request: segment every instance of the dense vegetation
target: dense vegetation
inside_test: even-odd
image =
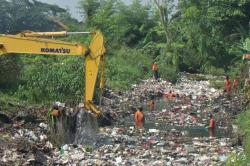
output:
[[[105,35],[107,51],[107,86],[117,89],[125,89],[142,79],[151,77],[151,65],[154,61],[158,61],[161,77],[175,81],[179,71],[198,72],[216,74],[239,74],[242,54],[250,51],[249,23],[250,15],[250,0],[222,0],[218,1],[210,0],[181,0],[177,2],[173,0],[153,0],[148,4],[144,4],[139,0],[135,0],[129,5],[125,4],[120,0],[79,0],[79,5],[84,18],[80,22],[72,18],[67,11],[55,5],[50,5],[33,0],[1,0],[0,5],[1,10],[0,33],[16,34],[24,30],[45,31],[56,31],[64,29],[72,31],[88,31],[101,30]],[[78,102],[81,98],[83,91],[83,74],[82,58],[76,57],[35,56],[31,55],[22,56],[14,55],[0,57],[0,90],[26,101],[37,102],[44,102],[57,100]],[[87,42],[86,38],[77,36],[64,39],[70,41]]]

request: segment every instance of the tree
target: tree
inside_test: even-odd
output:
[[[85,19],[85,21],[84,19],[85,23],[90,23],[92,22],[92,18],[95,14],[98,9],[99,9],[100,5],[100,0],[81,0],[79,3],[80,10],[81,9],[83,10],[82,13]]]
[[[154,4],[155,3],[159,13],[160,19],[161,24],[164,30],[166,41],[165,41],[168,47],[171,42],[171,37],[170,24],[171,24],[173,20],[172,21],[172,17],[174,6],[174,0],[154,0]]]
[[[235,43],[239,43],[241,39],[246,37],[246,30],[248,22],[249,14],[249,1],[241,1],[239,2],[235,0],[226,1],[215,1],[211,0],[207,1],[203,0],[199,1],[191,1],[179,0],[177,9],[180,14],[176,20],[175,18],[176,23],[182,27],[177,29],[181,37],[176,38],[174,42],[182,43],[183,45],[182,53],[184,53],[180,55],[181,61],[180,66],[182,70],[186,70],[190,68],[195,72],[200,71],[207,71],[207,67],[212,66],[226,68],[234,63],[233,60],[235,59],[236,55],[231,52],[232,48],[235,48]]]
[[[44,31],[48,31],[59,30],[61,27],[58,26],[52,18],[55,17],[60,17],[63,13],[67,13],[67,11],[55,5],[51,5],[39,2],[35,0],[0,0],[0,12],[2,19],[0,19],[0,33],[7,33],[16,34],[21,32],[25,30]],[[0,58],[0,89],[7,88],[11,89],[15,89],[19,82],[21,70],[23,66],[22,59],[20,56],[8,55]]]

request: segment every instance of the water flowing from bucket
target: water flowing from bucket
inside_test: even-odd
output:
[[[76,120],[76,130],[74,142],[76,144],[82,144],[93,145],[96,141],[97,140],[98,126],[97,119],[90,113],[83,110],[80,110],[77,115]]]

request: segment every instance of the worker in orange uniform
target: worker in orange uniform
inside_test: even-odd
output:
[[[231,84],[229,78],[229,76],[226,76],[225,88],[224,91],[227,92],[231,91]]]
[[[237,90],[238,86],[238,80],[239,79],[235,78],[233,84],[233,89],[236,90]]]
[[[158,70],[158,66],[156,62],[154,62],[152,66],[152,70],[154,75],[155,80],[158,80],[159,76]]]
[[[153,94],[150,98],[150,100],[148,104],[150,111],[154,111],[155,109],[155,102]]]
[[[165,97],[170,100],[175,99],[177,96],[178,95],[170,90],[169,92],[165,94]]]
[[[214,137],[215,129],[215,121],[214,121],[212,113],[210,115],[209,125],[208,132],[209,130],[209,135],[210,137]]]
[[[48,114],[50,118],[49,119],[52,127],[52,131],[53,129],[56,133],[57,130],[56,125],[57,121],[57,117],[58,118],[60,114],[59,108],[60,102],[59,104],[57,103],[55,104],[54,104],[52,108],[48,113]]]
[[[139,107],[135,113],[134,117],[135,119],[135,127],[138,128],[143,128],[145,120],[144,113],[143,112],[143,108],[141,107]]]

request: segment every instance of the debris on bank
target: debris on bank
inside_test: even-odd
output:
[[[233,116],[239,113],[244,105],[244,98],[236,93],[229,94],[225,94],[220,90],[212,88],[209,84],[208,79],[196,81],[190,80],[187,74],[181,74],[179,81],[175,85],[163,80],[157,81],[150,79],[141,81],[141,83],[132,87],[133,91],[123,92],[117,92],[110,90],[105,90],[102,106],[105,112],[109,114],[114,120],[111,126],[101,127],[96,137],[95,143],[91,144],[77,144],[53,145],[49,133],[49,126],[46,121],[47,109],[36,109],[22,110],[18,114],[9,115],[0,111],[0,165],[110,165],[192,165],[220,165],[227,160],[230,154],[242,154],[243,150],[231,133],[232,129],[231,120]],[[145,128],[139,130],[134,128],[133,123],[133,113],[131,107],[143,106],[146,117],[146,121]],[[210,136],[206,127],[209,119],[209,114],[213,114],[215,118],[216,128],[215,134]],[[189,133],[189,128],[193,130],[200,129],[208,135],[206,136],[196,136]],[[156,102],[155,109],[151,112],[148,108],[148,102],[152,96]],[[225,131],[225,135],[218,135],[218,132]]]

